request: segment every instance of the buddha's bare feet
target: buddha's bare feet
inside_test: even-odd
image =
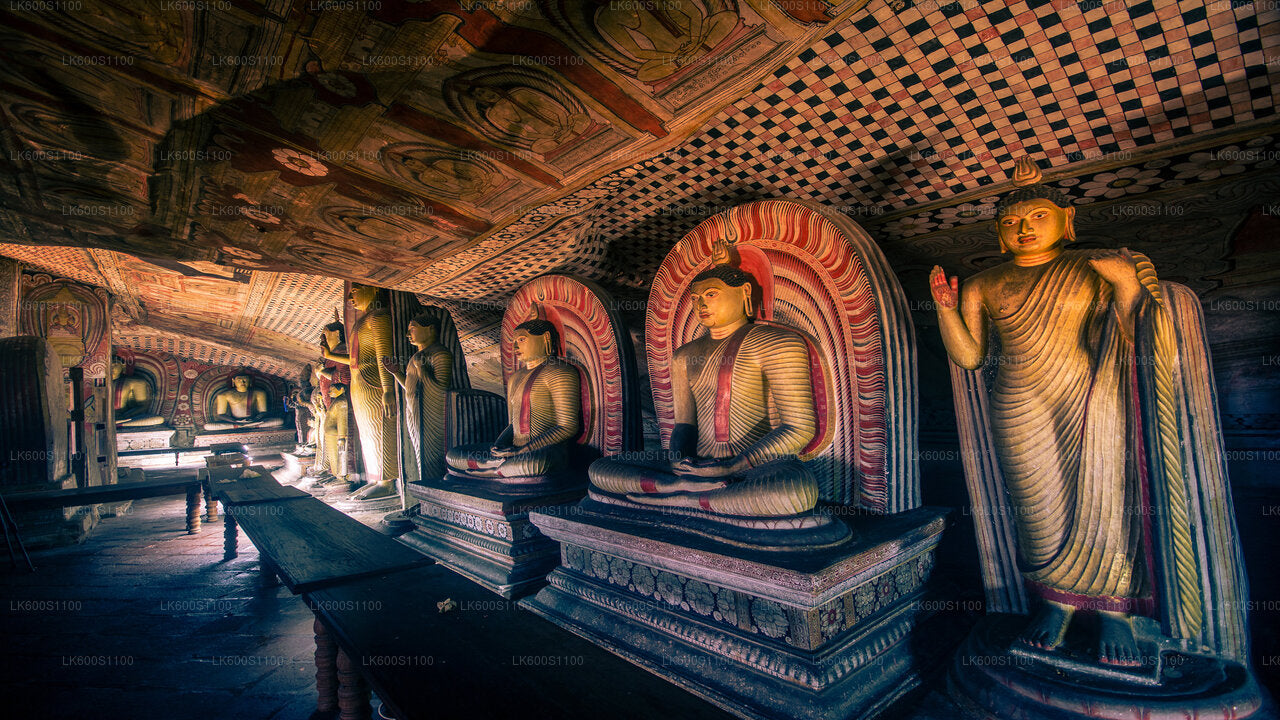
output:
[[[1045,601],[1031,622],[1019,637],[1020,641],[1032,647],[1044,650],[1054,650],[1062,644],[1067,630],[1074,613],[1074,607],[1050,601]]]
[[[355,493],[352,497],[355,500],[366,500],[377,499],[394,495],[394,482],[388,481],[386,482],[380,482],[371,484]]]
[[[1142,664],[1141,654],[1134,635],[1130,616],[1116,612],[1100,611],[1099,662],[1106,664],[1127,667],[1136,667]]]

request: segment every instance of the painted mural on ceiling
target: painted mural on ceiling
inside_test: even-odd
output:
[[[1233,177],[1267,175],[1276,158],[1277,65],[1266,60],[1280,42],[1280,9],[1251,3],[1004,1],[696,2],[583,3],[546,0],[402,3],[322,4],[319,12],[294,13],[287,2],[166,4],[164,12],[134,12],[122,2],[85,1],[81,13],[0,12],[6,63],[0,65],[4,157],[0,159],[0,252],[17,257],[15,246],[50,245],[108,248],[173,272],[129,278],[96,259],[84,271],[123,297],[127,320],[218,338],[283,362],[308,360],[323,308],[290,325],[288,308],[316,289],[278,279],[321,275],[365,280],[450,302],[471,350],[485,347],[503,298],[540,273],[563,270],[606,282],[640,302],[657,263],[690,226],[727,206],[763,197],[793,196],[835,205],[869,229],[897,261],[979,264],[978,236],[990,228],[990,198],[1005,191],[1012,158],[1029,152],[1046,166],[1046,176],[1083,208],[1150,198],[1165,203]],[[1213,278],[1232,251],[1218,246],[1208,254],[1188,241],[1152,253],[1185,277]],[[1107,225],[1121,243],[1140,218]],[[202,297],[199,306],[181,309],[188,288]]]

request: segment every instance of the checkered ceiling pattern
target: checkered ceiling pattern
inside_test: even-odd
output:
[[[705,216],[751,199],[779,196],[807,198],[840,208],[880,237],[924,229],[917,222],[883,226],[918,208],[946,207],[949,200],[975,202],[1005,187],[1014,158],[1028,153],[1057,176],[1092,176],[1206,134],[1241,129],[1256,136],[1274,115],[1280,92],[1280,66],[1266,59],[1280,54],[1280,7],[1240,2],[1072,2],[1037,0],[1018,2],[959,0],[950,3],[920,2],[901,12],[876,2],[868,14],[828,34],[741,101],[715,116],[703,131],[674,150],[601,180],[617,189],[597,203],[590,232],[611,244],[609,265],[561,268],[581,272],[603,272],[632,284],[650,276],[674,241]],[[511,291],[525,278],[519,256],[533,247],[556,253],[556,247],[533,238],[518,252],[507,250],[485,274],[501,273]],[[424,290],[460,297],[493,295],[494,284],[463,277]],[[597,187],[582,191],[599,198]]]

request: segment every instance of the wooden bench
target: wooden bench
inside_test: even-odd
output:
[[[303,594],[316,616],[317,715],[340,710],[342,718],[367,718],[370,688],[383,700],[383,714],[401,720],[469,718],[556,718],[560,720],[608,718],[731,718],[726,712],[605,650],[525,610],[444,567],[436,565],[348,581]],[[456,608],[440,613],[436,604],[449,598]]]
[[[200,533],[201,481],[193,474],[189,477],[113,484],[74,489],[41,491],[9,495],[4,498],[11,512],[30,511],[119,502],[186,493],[187,531],[190,535]]]

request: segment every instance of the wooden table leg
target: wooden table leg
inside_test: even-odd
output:
[[[187,489],[186,503],[187,517],[187,534],[198,534],[201,529],[200,508],[201,510],[201,489],[198,484],[192,486]]]
[[[273,563],[267,557],[260,555],[260,576],[261,586],[265,588],[276,587],[279,583],[279,579],[277,571]]]
[[[336,643],[318,616],[314,622],[314,629],[316,645],[315,656],[317,700],[316,712],[313,718],[318,716],[331,717],[337,713],[339,700],[338,693],[337,657],[338,651]]]
[[[237,557],[238,527],[234,514],[234,508],[227,508],[224,521],[224,560],[229,560]]]
[[[205,493],[205,513],[204,522],[214,522],[218,520],[218,501],[213,495],[211,487],[206,482]]]
[[[352,659],[343,650],[339,649],[336,658],[337,675],[339,686],[337,691],[339,712],[339,720],[371,720],[370,690]]]

